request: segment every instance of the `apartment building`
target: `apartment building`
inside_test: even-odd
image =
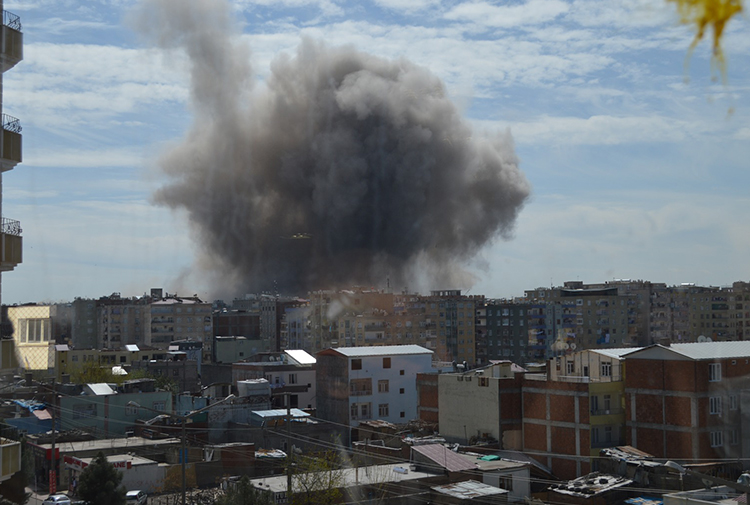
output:
[[[435,351],[440,360],[466,362],[473,365],[477,362],[475,333],[476,311],[477,307],[484,305],[484,296],[468,296],[462,295],[460,290],[431,291],[430,296],[424,297],[425,309],[427,316],[427,329],[436,343]]]
[[[2,142],[0,142],[0,211],[2,211],[2,173],[13,169],[17,164],[22,162],[22,128],[19,120],[5,113],[2,93],[0,93],[0,118],[2,122]],[[2,45],[0,49],[0,90],[3,90],[2,79],[4,73],[11,69],[23,59],[23,35],[20,17],[3,9],[3,20],[1,28],[2,34]],[[4,214],[0,212],[0,276],[0,288],[2,273],[14,270],[22,261],[22,229],[19,221],[7,218]],[[0,0],[0,8],[4,4]]]
[[[417,418],[417,391],[416,382],[417,374],[432,371],[432,351],[416,345],[397,345],[391,346],[332,348],[317,353],[317,385],[318,415],[323,419],[355,427],[362,421],[376,419],[387,421],[395,424],[404,423]]]
[[[439,433],[448,441],[471,445],[483,442],[499,442],[502,449],[520,450],[522,445],[521,387],[522,383],[522,370],[508,360],[465,372],[437,374],[438,387],[439,421]]]
[[[483,353],[487,360],[509,360],[521,363],[540,358],[537,354],[537,328],[532,329],[529,325],[532,313],[532,304],[510,300],[489,300],[483,308],[477,310],[480,316],[477,327],[477,342],[486,341],[484,353],[477,351],[478,359]],[[538,304],[533,306],[536,310]],[[544,344],[546,352],[546,341]]]
[[[300,408],[315,409],[317,402],[317,385],[316,358],[303,350],[287,350],[279,353],[275,352],[260,353],[250,357],[245,361],[232,363],[232,383],[235,384],[239,381],[258,379],[265,379],[270,386],[273,408],[281,408],[286,406],[285,400],[288,396],[292,408]]]
[[[565,282],[564,287],[548,288],[526,291],[526,298],[540,305],[539,310],[546,312],[539,314],[549,317],[547,306],[560,304],[560,313],[551,315],[556,324],[559,318],[561,327],[565,323],[569,326],[566,339],[572,336],[578,349],[609,347],[615,348],[637,344],[643,317],[643,307],[639,308],[639,294],[633,294],[620,285],[586,285],[578,281]],[[550,336],[547,329],[545,341],[559,342],[558,333]],[[532,326],[549,326],[550,322],[541,320]],[[564,322],[563,313],[568,316]],[[643,302],[648,307],[648,299]]]
[[[750,453],[750,435],[745,428],[750,418],[750,341],[672,344],[668,346],[654,345],[626,355],[627,374],[625,382],[626,440],[628,444],[645,450],[659,458],[688,459],[747,458]]]

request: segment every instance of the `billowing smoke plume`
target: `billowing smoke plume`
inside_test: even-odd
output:
[[[498,235],[508,236],[529,191],[508,138],[477,139],[445,93],[444,84],[428,70],[404,59],[387,60],[346,47],[333,48],[312,40],[303,39],[295,56],[280,55],[272,64],[271,73],[264,85],[254,89],[249,54],[231,25],[228,6],[213,0],[150,0],[142,5],[140,23],[148,37],[164,49],[184,49],[191,63],[191,97],[195,121],[183,142],[161,158],[160,165],[172,181],[156,193],[156,202],[187,211],[204,253],[198,264],[213,271],[215,283],[242,292],[273,289],[275,280],[285,293],[357,283],[382,286],[389,277],[393,286],[402,286],[429,271],[436,287],[452,286],[460,266]]]

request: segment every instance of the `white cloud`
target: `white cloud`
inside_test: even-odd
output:
[[[514,123],[479,121],[475,123],[481,128],[496,131],[510,126],[513,137],[518,144],[552,145],[614,145],[635,143],[680,142],[701,135],[716,132],[716,127],[710,123],[698,121],[689,121],[659,116],[642,116],[622,117],[599,115],[586,118],[572,117],[559,117],[543,116],[533,121]]]
[[[472,23],[476,26],[511,28],[517,28],[551,21],[568,10],[568,4],[560,0],[529,0],[522,4],[510,6],[509,5],[497,6],[486,2],[478,1],[461,3],[446,13],[444,17],[449,20],[463,21]]]
[[[45,167],[82,167],[86,168],[109,167],[128,167],[141,166],[144,161],[144,153],[136,148],[114,148],[96,151],[73,149],[36,150],[27,155],[23,163],[28,166]]]

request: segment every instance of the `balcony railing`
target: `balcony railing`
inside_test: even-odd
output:
[[[3,9],[3,25],[9,27],[18,31],[22,31],[22,27],[20,17],[17,15]]]
[[[2,125],[4,130],[9,131],[20,134],[22,132],[22,128],[19,119],[14,117],[7,114],[2,114]]]
[[[21,236],[22,232],[22,229],[19,221],[6,218],[3,217],[0,224],[0,232],[9,235],[17,236]]]
[[[616,415],[622,414],[624,411],[622,408],[618,407],[617,408],[603,409],[592,410],[591,413],[592,416]]]

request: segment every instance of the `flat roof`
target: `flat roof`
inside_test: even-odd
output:
[[[260,410],[252,411],[252,414],[264,418],[287,417],[287,409],[271,409],[269,410]],[[290,411],[292,418],[305,417],[309,417],[310,414],[301,410],[293,407]]]
[[[356,347],[348,347],[330,348],[319,352],[318,354],[328,354],[332,352],[340,354],[347,357],[361,357],[378,356],[401,355],[432,354],[433,351],[417,345],[392,345],[388,346]]]
[[[146,446],[173,445],[180,444],[180,438],[154,439],[148,439],[140,437],[124,437],[122,438],[117,438],[70,442],[57,442],[56,447],[58,447],[61,453],[75,453],[84,451],[110,449],[125,449]],[[51,449],[51,444],[36,444],[30,439],[31,443],[45,449]]]
[[[407,461],[388,465],[377,465],[354,468],[346,468],[341,470],[343,483],[341,487],[343,488],[373,484],[381,484],[387,482],[397,482],[436,477],[436,473],[428,473],[411,470]],[[251,483],[257,488],[275,493],[287,492],[287,475],[282,475],[251,479]]]

